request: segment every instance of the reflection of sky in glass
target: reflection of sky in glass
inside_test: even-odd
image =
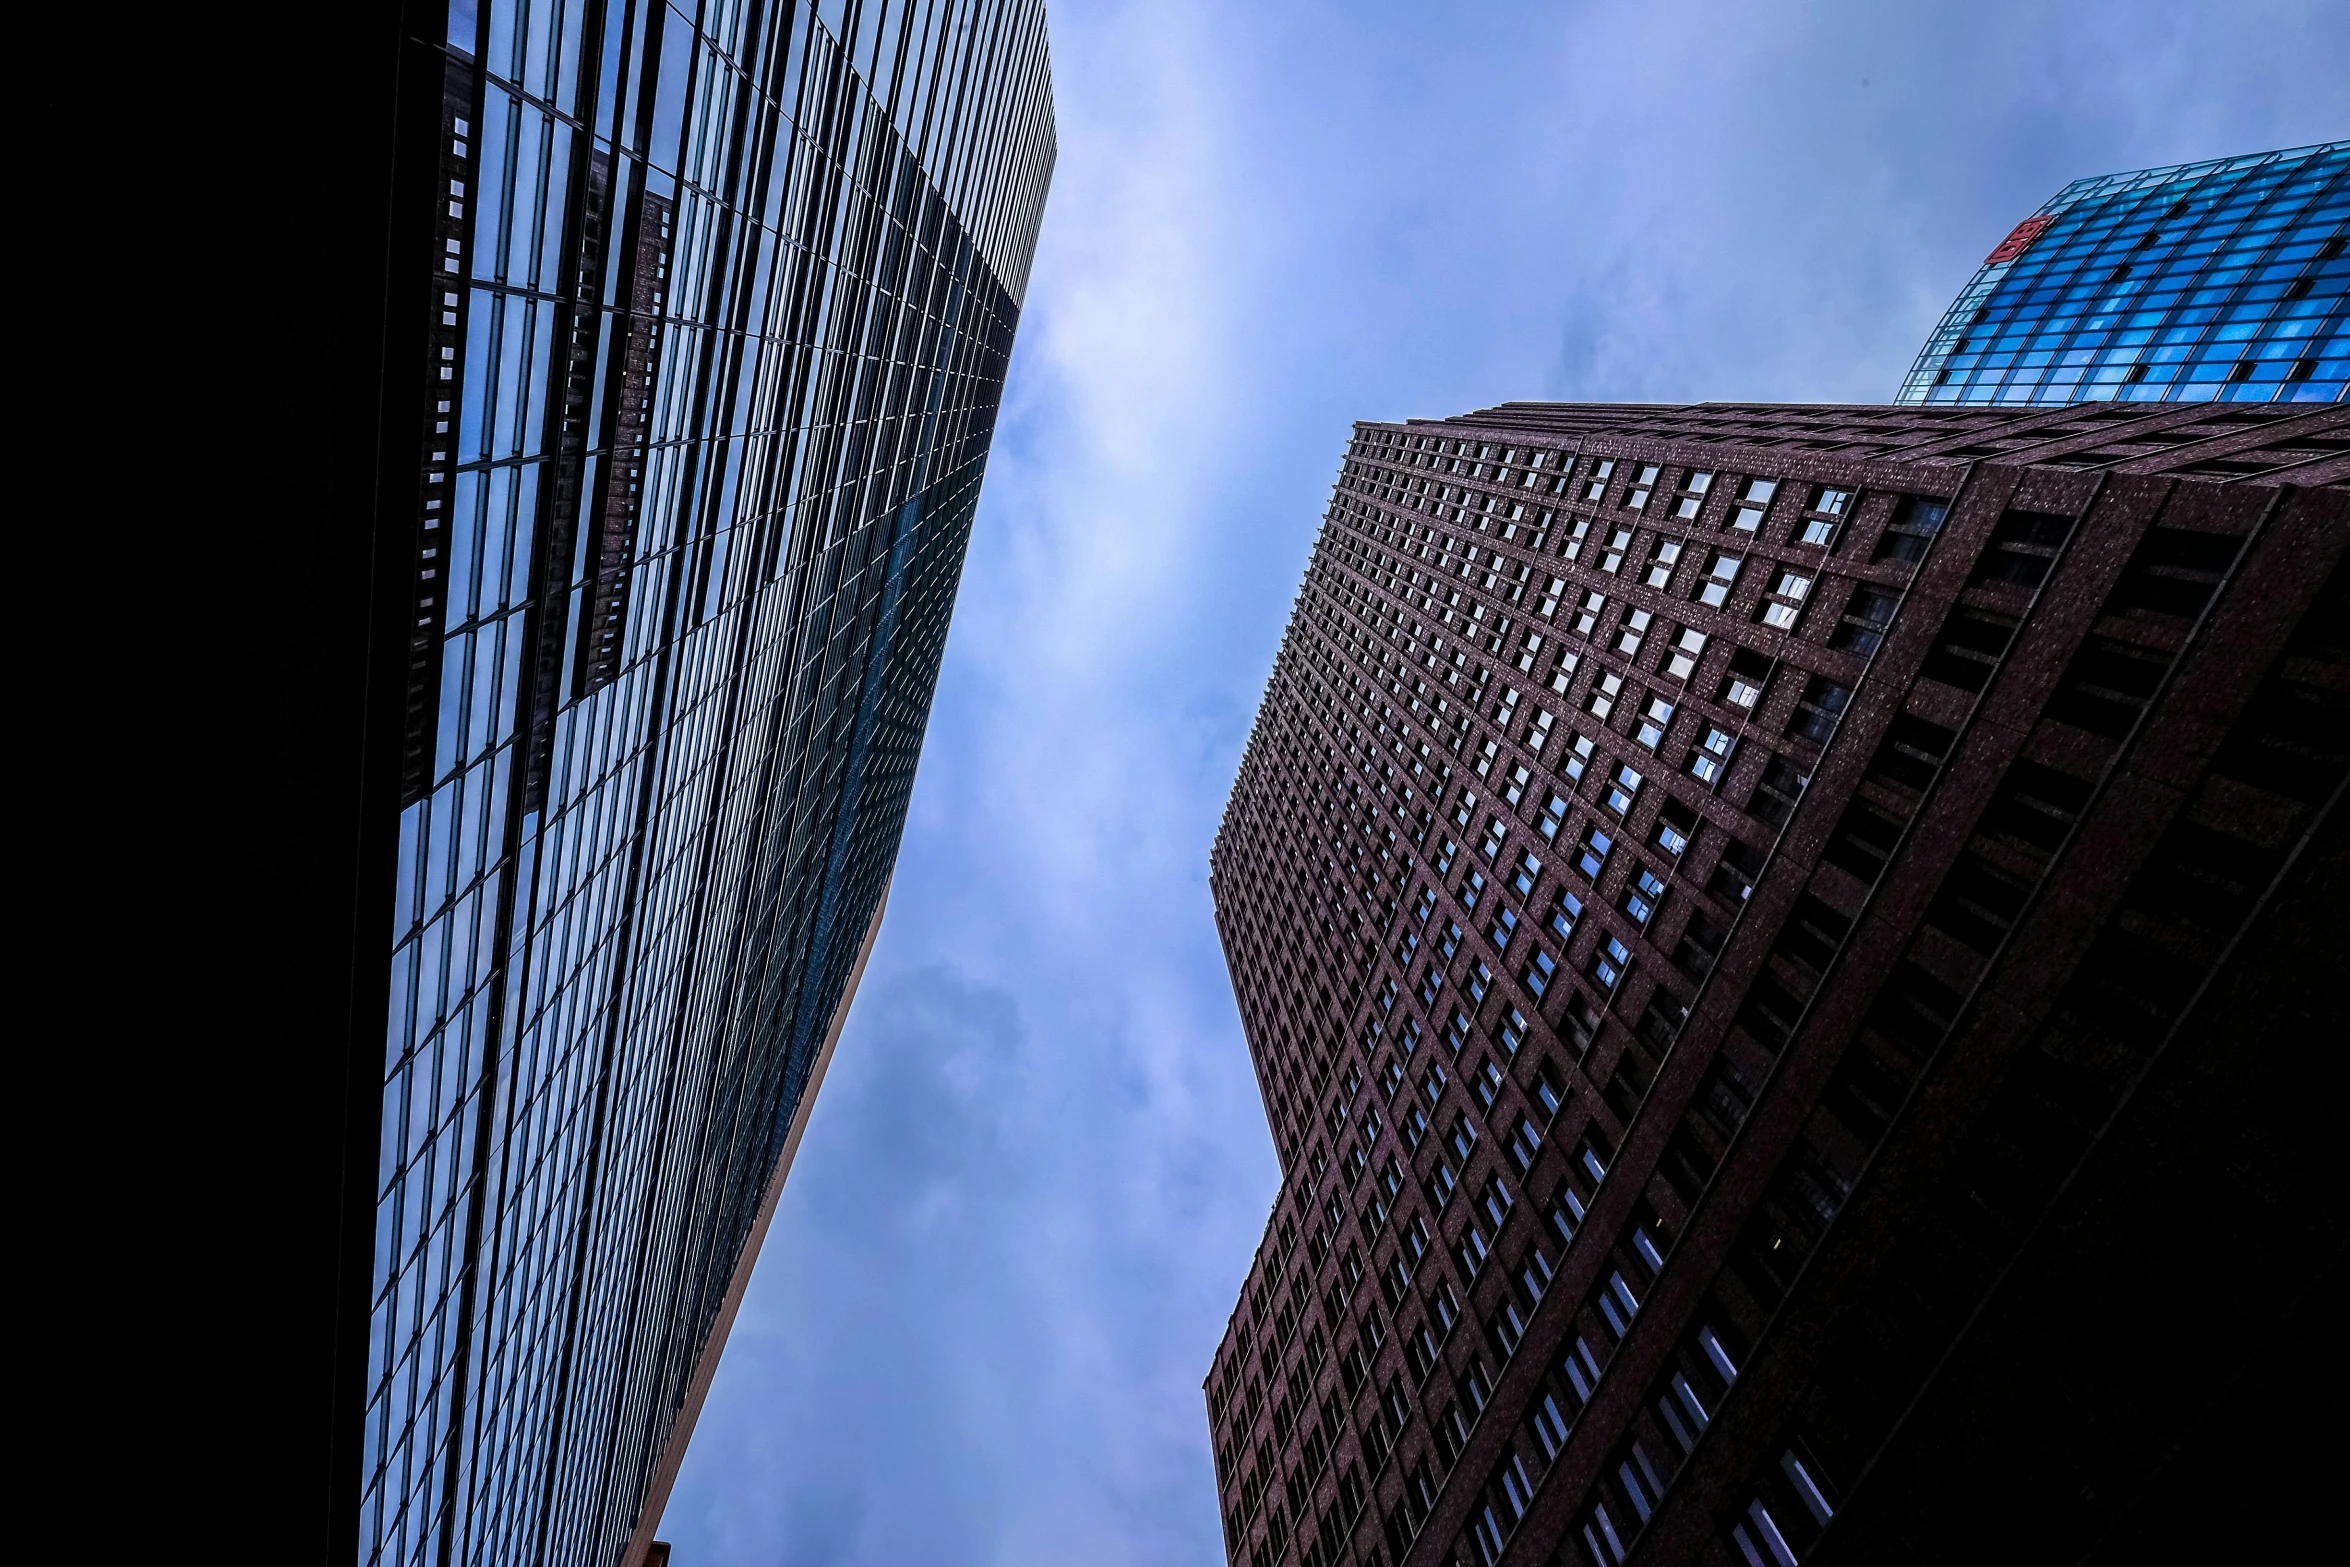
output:
[[[2350,282],[2350,142],[2075,181],[2002,243],[1947,312],[1910,371],[1896,401],[1913,404],[2059,403],[2077,401],[2340,401],[2350,380],[2350,328],[2344,309]]]
[[[822,1036],[892,868],[997,409],[1053,147],[1040,11],[1032,0],[988,4],[1000,52],[976,59],[969,31],[891,53],[872,7],[855,39],[837,40],[841,7],[696,11],[607,0],[494,0],[453,6],[441,96],[432,362],[439,391],[423,432],[409,754],[399,845],[363,1448],[360,1557],[364,1562],[615,1562],[751,1226]]]

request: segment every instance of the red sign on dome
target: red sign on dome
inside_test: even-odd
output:
[[[2001,243],[1987,256],[1985,265],[2011,261],[2022,255],[2054,220],[2054,215],[2044,214],[2031,217],[2019,223]]]

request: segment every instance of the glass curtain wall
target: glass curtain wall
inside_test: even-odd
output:
[[[2350,143],[2340,143],[2080,180],[2068,186],[1995,249],[1929,338],[1895,400],[1904,404],[2024,404],[2088,401],[2341,401],[2350,376]]]
[[[413,338],[423,346],[397,905],[387,912],[391,1022],[386,1043],[360,1533],[364,1562],[612,1563],[634,1524],[895,857],[1055,152],[1044,17],[1038,0],[663,5],[646,0],[502,0],[450,6],[442,50],[430,311]]]

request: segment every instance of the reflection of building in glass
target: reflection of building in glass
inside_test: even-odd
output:
[[[1990,255],[1929,339],[1895,399],[1904,405],[2194,400],[2328,402],[2343,399],[2350,370],[2350,142],[2078,180],[2021,223]]]
[[[2273,1373],[2297,1412],[2325,1317],[2310,1288],[2344,1244],[2337,1002],[2350,692],[2350,408],[1637,407],[1514,404],[1446,421],[1357,426],[1211,858],[1214,909],[1285,1180],[1205,1386],[1230,1560],[1255,1567],[1972,1562],[2040,1541],[2063,1559],[2166,1559],[2145,1539],[2198,1516],[2241,1529],[2243,1489],[2211,1479],[2215,1446],[2268,1477],[2294,1420],[2231,1393]]]
[[[407,144],[433,178],[410,189],[413,293],[389,415],[416,467],[393,480],[414,544],[381,641],[407,688],[397,715],[396,889],[389,945],[363,954],[389,1027],[362,1051],[382,1120],[365,1303],[367,1377],[342,1507],[362,1563],[637,1563],[641,1560],[883,908],[1055,153],[1043,12],[1036,0],[850,8],[844,39],[838,6],[712,9],[704,22],[643,0],[454,5],[436,93],[409,98]]]

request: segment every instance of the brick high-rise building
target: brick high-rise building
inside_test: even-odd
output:
[[[2294,1476],[2275,1391],[2319,1361],[2312,1292],[2344,1252],[2344,775],[2350,768],[2350,410],[2269,405],[2030,408],[1509,405],[1447,421],[1358,426],[1213,852],[1213,900],[1285,1179],[1206,1387],[1230,1559],[1254,1567],[2064,1560],[2260,1524]],[[2214,1490],[2230,1450],[2257,1451],[2251,1494]]]

